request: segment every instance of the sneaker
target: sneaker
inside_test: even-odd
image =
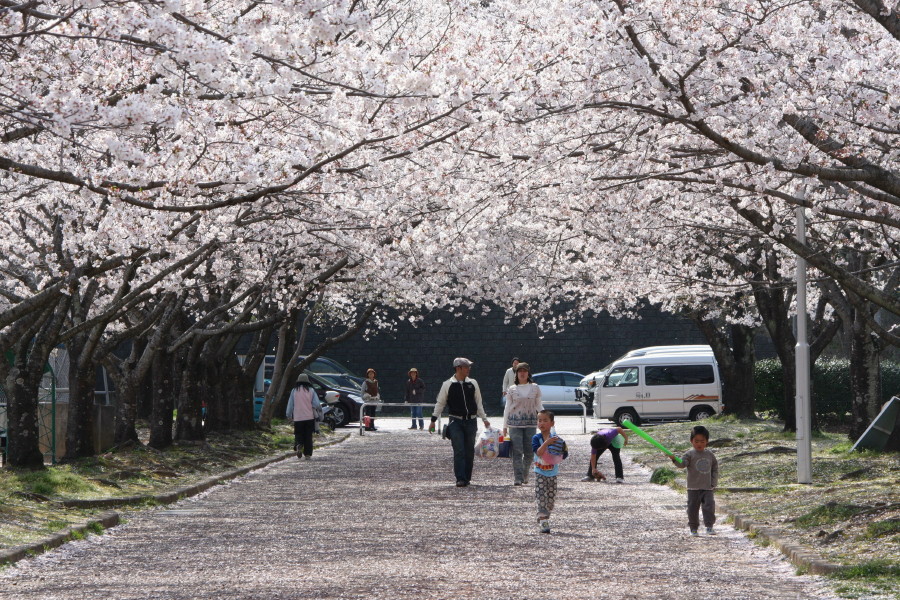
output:
[[[464,487],[468,485],[467,482],[466,482],[462,480],[458,480],[456,483],[456,487]]]
[[[624,479],[622,478],[616,478],[615,481],[615,483],[622,484],[624,483]]]
[[[711,525],[710,527],[706,527],[706,534],[709,535],[716,535],[716,533]]]
[[[548,519],[545,519],[540,521],[540,532],[543,533],[550,533],[550,523]]]
[[[523,484],[523,482],[519,481],[515,481],[514,484],[514,486],[522,486]]]
[[[583,482],[595,481],[595,478],[592,476],[583,476],[580,481]]]
[[[297,457],[300,458],[302,455],[303,450],[303,446],[299,445],[295,445],[294,449]]]
[[[411,430],[414,430],[419,429],[415,426],[411,426],[411,427],[407,429]]]
[[[309,460],[311,460],[311,455],[304,455],[304,459],[308,461]]]
[[[690,529],[690,535],[695,537],[699,535],[697,529]]]

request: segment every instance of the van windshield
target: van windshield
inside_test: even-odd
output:
[[[618,367],[611,370],[605,380],[604,387],[617,387],[636,386],[638,383],[638,367]]]

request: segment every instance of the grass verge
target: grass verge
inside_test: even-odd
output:
[[[717,499],[731,511],[755,521],[779,528],[786,538],[814,550],[826,560],[846,567],[830,577],[837,594],[845,598],[887,599],[900,600],[900,457],[897,453],[849,452],[851,444],[843,433],[824,432],[813,435],[812,485],[796,484],[796,443],[793,433],[784,432],[782,423],[765,420],[742,421],[729,417],[716,417],[704,422],[711,434],[710,447],[718,456],[720,475]],[[659,482],[684,489],[684,472],[679,470],[670,476],[671,463],[663,454],[636,436],[632,436],[627,447],[637,461],[651,469]],[[644,430],[678,455],[690,448],[689,433],[693,423],[647,425]]]

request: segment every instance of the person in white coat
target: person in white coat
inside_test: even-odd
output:
[[[294,423],[295,450],[299,459],[301,455],[305,460],[310,460],[313,452],[313,434],[316,422],[316,403],[320,406],[316,392],[312,389],[307,374],[300,374],[297,378],[295,387],[291,391],[286,412],[286,418]]]
[[[516,384],[516,376],[515,374],[516,368],[520,361],[517,357],[514,357],[511,362],[511,367],[507,369],[504,375],[502,383],[502,391],[501,404],[505,406],[507,399],[507,391],[510,386]]]

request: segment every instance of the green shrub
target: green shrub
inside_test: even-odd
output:
[[[87,530],[92,533],[97,534],[102,534],[104,531],[104,527],[102,523],[94,521],[87,525]]]
[[[651,483],[662,485],[666,485],[675,480],[676,474],[674,470],[666,467],[655,468],[652,474],[650,480]]]
[[[93,486],[82,477],[74,474],[64,468],[56,467],[51,467],[41,471],[17,474],[17,477],[26,490],[46,496],[53,496],[58,494],[83,492],[93,490]]]
[[[847,413],[851,413],[851,393],[849,360],[828,358],[816,361],[812,368],[812,392],[816,416],[820,421],[829,422],[842,421]],[[776,359],[764,359],[757,362],[755,367],[756,401],[756,411],[771,414],[780,419],[785,417],[785,403],[782,375],[783,370],[780,361]],[[900,362],[881,361],[882,402],[886,402],[892,396],[900,393]]]
[[[846,520],[864,511],[865,507],[830,502],[815,508],[815,509],[797,518],[796,523],[802,527],[816,527]]]
[[[896,576],[900,574],[900,566],[886,560],[874,560],[859,564],[854,566],[846,567],[836,572],[832,576],[839,579],[851,579],[890,575]]]
[[[900,519],[887,519],[887,520],[869,523],[867,527],[867,537],[873,538],[896,534],[900,534]]]
[[[51,532],[60,531],[58,530],[64,529],[69,526],[68,522],[61,520],[51,520],[46,523],[45,528],[46,529]]]

